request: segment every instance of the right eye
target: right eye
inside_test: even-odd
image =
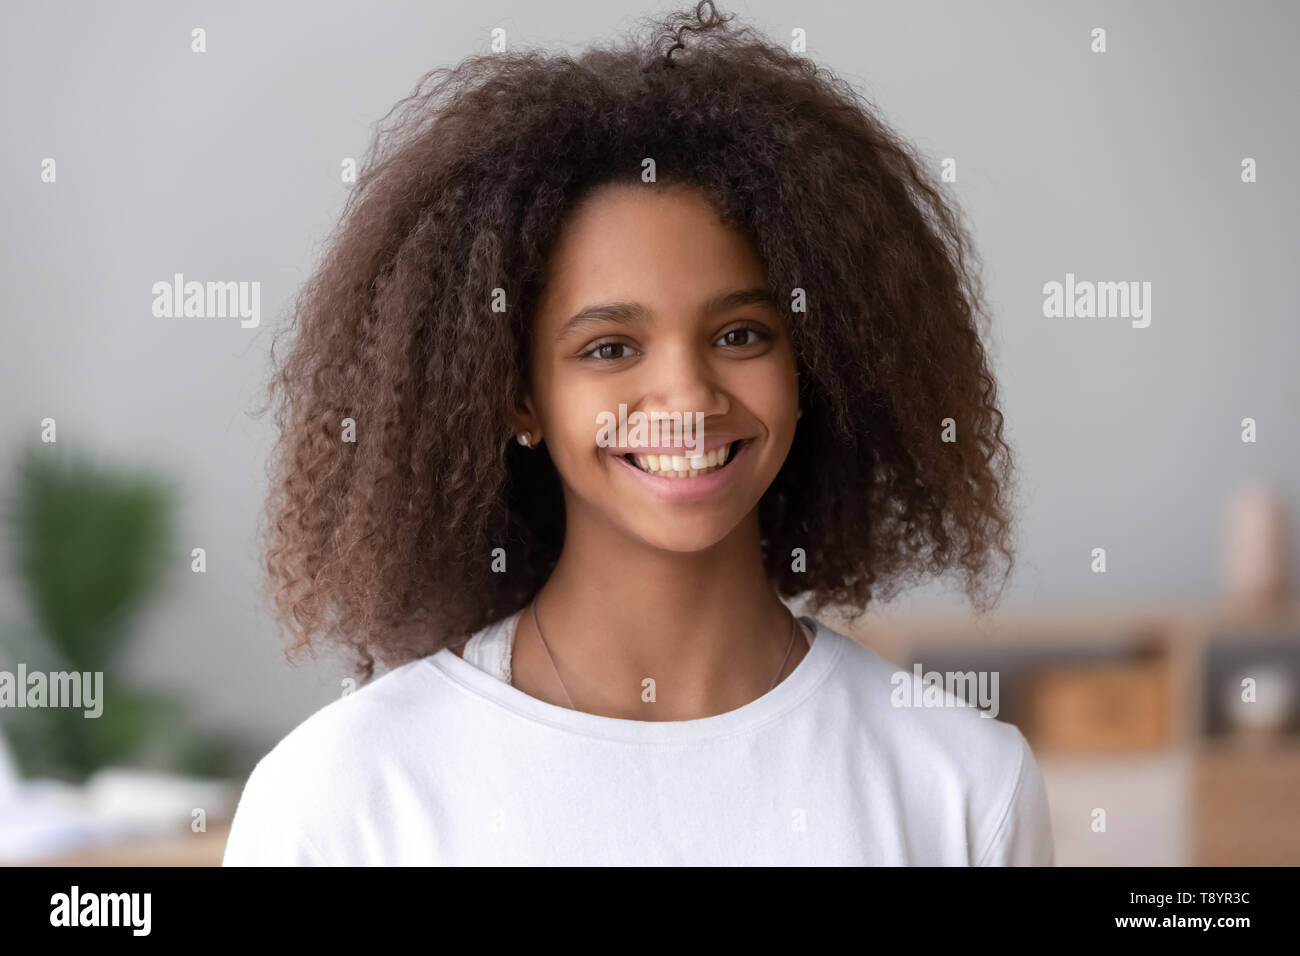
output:
[[[603,342],[594,346],[582,354],[582,358],[593,358],[602,361],[613,361],[628,356],[620,354],[611,354],[610,350],[631,349],[627,344],[620,342]]]

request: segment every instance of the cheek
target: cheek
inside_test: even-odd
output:
[[[793,364],[786,358],[774,356],[772,361],[753,361],[737,366],[729,384],[732,394],[771,431],[781,429],[785,418],[794,419],[798,402],[797,377]]]
[[[598,453],[597,436],[601,412],[617,413],[617,398],[612,405],[603,388],[589,384],[571,386],[552,394],[550,403],[548,427],[552,443],[551,453],[558,467],[573,469],[587,467]]]

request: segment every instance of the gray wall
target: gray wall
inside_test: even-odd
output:
[[[949,187],[973,223],[997,325],[992,348],[1023,481],[1021,559],[1007,602],[1198,600],[1216,591],[1225,507],[1235,486],[1254,477],[1278,480],[1294,499],[1300,485],[1295,287],[1298,137],[1294,53],[1300,9],[1292,3],[843,3],[812,0],[724,5],[778,39],[805,28],[810,56],[852,80],[930,159],[956,158],[959,180]],[[274,738],[338,694],[338,662],[288,669],[268,614],[254,602],[259,571],[253,536],[263,497],[272,424],[246,414],[261,399],[271,337],[346,199],[339,162],[364,154],[373,125],[428,69],[486,49],[491,28],[505,27],[513,45],[573,49],[631,28],[654,8],[633,3],[298,3],[14,5],[7,15],[2,50],[3,297],[6,347],[0,353],[0,476],[46,415],[58,419],[60,446],[78,444],[114,460],[153,462],[176,473],[185,486],[184,540],[208,549],[208,574],[190,576],[149,614],[135,655],[140,677],[189,687],[204,718]],[[155,319],[150,285],[178,271],[192,278],[261,281],[261,326],[245,330],[236,319]],[[1044,282],[1078,279],[1152,282],[1151,326],[1139,330],[1123,319],[1046,319],[1042,314]],[[1108,547],[1109,574],[1089,573],[1088,551]],[[1242,184],[1238,164],[1248,155],[1258,161],[1258,183]],[[1241,444],[1238,422],[1257,418],[1259,443]],[[190,53],[190,28],[207,28],[208,52]],[[1090,53],[1090,29],[1107,29],[1108,53]],[[912,600],[951,602],[946,586],[933,586]],[[57,160],[58,184],[40,182],[42,158]],[[4,581],[4,613],[22,614],[11,583]]]

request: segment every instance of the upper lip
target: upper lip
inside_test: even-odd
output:
[[[729,446],[732,442],[747,440],[752,437],[738,434],[706,431],[701,447],[698,443],[693,451],[681,445],[675,446],[635,446],[611,447],[614,453],[620,455],[664,455],[691,458],[703,455],[720,447]]]

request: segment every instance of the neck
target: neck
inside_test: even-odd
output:
[[[756,509],[727,538],[700,552],[666,552],[629,539],[606,525],[570,521],[559,563],[537,596],[537,614],[563,683],[578,710],[604,716],[642,720],[688,720],[728,712],[768,692],[783,660],[782,678],[796,666],[808,647],[801,628],[796,628],[792,647],[790,614],[773,591],[762,565]],[[515,653],[516,684],[533,695],[567,707],[567,700],[533,625],[530,611],[520,621]],[[645,678],[654,680],[654,703],[643,700]]]

